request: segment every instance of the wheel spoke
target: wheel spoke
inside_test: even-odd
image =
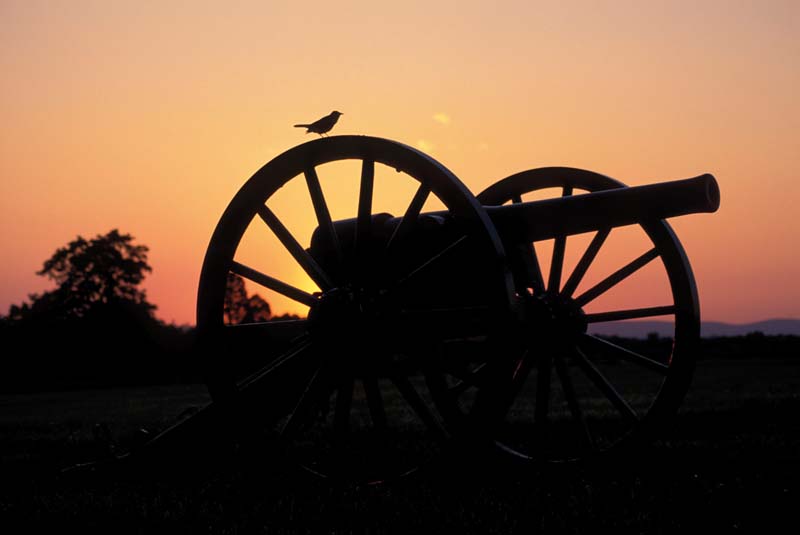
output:
[[[507,394],[507,408],[509,408],[521,391],[531,371],[531,361],[529,349],[525,349],[514,366],[514,369],[511,376],[511,383],[509,391]]]
[[[608,380],[586,356],[579,347],[575,347],[573,354],[579,367],[583,370],[585,374],[597,387],[623,416],[633,422],[638,422],[638,417],[635,411]]]
[[[261,218],[272,231],[297,262],[315,283],[319,286],[322,291],[326,291],[332,287],[332,283],[327,275],[311,256],[296,240],[289,231],[268,207],[265,205],[259,209],[258,213]]]
[[[674,305],[669,306],[651,307],[644,308],[613,311],[598,313],[586,314],[586,322],[591,323],[607,322],[640,318],[669,315],[674,314],[676,310]]]
[[[669,370],[669,366],[650,358],[625,348],[606,340],[593,335],[585,334],[583,339],[593,343],[611,351],[612,354],[620,358],[639,365],[659,373],[665,376]]]
[[[353,377],[345,377],[340,380],[337,391],[335,412],[334,417],[334,431],[336,436],[343,437],[349,432],[350,416],[352,402],[353,398],[354,382]]]
[[[446,436],[446,433],[417,391],[406,375],[398,374],[392,374],[391,380],[406,401],[431,432],[443,437]]]
[[[303,337],[295,342],[289,349],[273,360],[268,364],[237,383],[237,387],[240,394],[244,395],[251,392],[258,392],[259,388],[267,382],[271,380],[279,381],[281,373],[288,370],[291,366],[297,364],[297,362],[314,354],[310,350],[312,347],[312,343],[308,337]]]
[[[312,306],[318,301],[315,297],[304,291],[235,261],[231,261],[230,271],[245,278],[292,299],[308,306]]]
[[[280,432],[281,437],[285,437],[291,435],[297,428],[303,416],[307,416],[317,399],[320,388],[323,383],[323,373],[321,373],[324,365],[320,364],[312,375],[301,396]]]
[[[496,418],[502,419],[508,413],[524,386],[532,368],[532,361],[528,349],[524,349],[516,361],[511,362],[509,367],[486,367],[486,373],[494,373],[494,378],[488,377],[490,387],[493,391],[489,398],[495,398],[491,405]],[[499,370],[501,377],[496,377]],[[479,393],[484,391],[488,389],[482,389]],[[538,407],[538,397],[536,406]]]
[[[421,183],[400,222],[393,233],[386,247],[387,256],[396,242],[404,237],[413,227],[416,223],[420,213],[431,191],[427,184]]]
[[[559,235],[555,240],[551,261],[551,265],[549,273],[547,291],[554,293],[558,293],[560,286],[567,238],[566,235]],[[566,197],[571,196],[573,191],[571,186],[565,185],[562,192],[562,197]]]
[[[297,320],[292,320],[270,321],[254,323],[246,323],[227,325],[225,327],[225,336],[237,337],[241,336],[250,339],[262,338],[267,340],[272,339],[289,339],[307,332],[308,322],[305,318]]]
[[[525,280],[522,286],[524,288],[529,286],[533,289],[535,294],[539,294],[545,291],[543,276],[534,243],[527,242],[517,245],[525,276]],[[523,202],[521,196],[514,196],[511,201],[515,204]]]
[[[584,436],[591,449],[596,449],[596,444],[580,407],[571,377],[565,364],[563,355],[558,354],[554,360],[555,368],[560,382],[569,408],[572,416],[579,424],[583,431]]]
[[[578,306],[584,306],[616,285],[659,256],[658,250],[653,248],[614,273],[599,283],[576,298],[575,301]]]
[[[373,189],[374,185],[374,173],[375,165],[373,160],[363,160],[362,167],[356,229],[356,250],[362,252],[369,242],[371,235]]]
[[[537,378],[536,401],[534,416],[534,421],[535,425],[540,426],[546,423],[548,419],[552,362],[552,356],[548,350],[541,351],[537,361]]]
[[[466,234],[457,239],[409,272],[408,274],[402,277],[395,283],[394,287],[395,289],[405,284],[422,273],[455,249],[459,245],[465,242],[467,238]]]
[[[563,264],[566,245],[566,235],[561,235],[556,238],[554,244],[548,281],[547,291],[553,293],[558,293],[560,286],[561,276],[563,268]]]
[[[315,168],[309,167],[304,172],[308,188],[320,230],[326,234],[329,241],[335,251],[340,264],[341,265],[343,257],[341,248],[338,237],[333,224],[327,204],[325,200]]]
[[[535,295],[539,295],[545,291],[545,286],[541,269],[534,243],[523,243],[517,245],[518,254],[521,261],[525,276],[523,283],[518,285],[518,289],[521,286],[520,290],[529,287],[533,289]]]
[[[567,297],[571,297],[599,251],[611,231],[610,227],[598,231],[582,256],[572,273],[563,287],[562,294]]]
[[[269,344],[275,344],[288,343],[308,333],[308,320],[290,320],[288,321],[272,321],[244,324],[225,325],[222,334],[226,344],[246,351],[253,347],[263,347]]]
[[[475,369],[464,374],[460,374],[450,371],[449,373],[458,379],[456,382],[447,389],[448,393],[455,397],[459,396],[472,386],[479,387],[484,383],[485,383],[488,369],[486,361],[475,367]]]
[[[374,428],[381,433],[385,431],[387,422],[384,403],[378,382],[377,377],[373,376],[368,376],[361,381],[363,385],[372,423]]]

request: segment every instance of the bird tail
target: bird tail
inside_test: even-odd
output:
[[[296,124],[292,126],[296,127],[307,128],[311,125],[307,124]]]

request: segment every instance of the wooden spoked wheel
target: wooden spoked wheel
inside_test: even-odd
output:
[[[215,229],[205,257],[199,287],[197,313],[198,336],[209,389],[216,403],[227,405],[239,429],[248,429],[282,445],[301,466],[317,475],[360,483],[378,481],[410,472],[437,453],[446,444],[450,434],[429,393],[425,375],[443,370],[440,354],[455,330],[462,336],[464,323],[483,323],[472,330],[483,333],[508,320],[514,292],[500,240],[482,207],[464,185],[442,165],[413,148],[383,139],[360,136],[337,136],[308,142],[281,154],[254,174],[232,200]],[[307,307],[307,316],[294,321],[257,321],[231,326],[224,321],[227,281],[233,274]],[[238,255],[243,236],[248,232],[271,233],[317,288],[307,291],[275,275],[268,259],[263,265],[251,265]],[[360,162],[355,208],[345,224],[332,221],[330,201],[320,184],[330,164],[346,160]],[[298,180],[310,200],[317,229],[307,243],[301,243],[270,204],[275,192]],[[377,168],[394,181],[410,181],[414,195],[397,216],[372,213]],[[463,294],[463,277],[446,275],[465,250],[484,259],[479,265],[468,266],[470,276],[486,282],[484,292]],[[419,216],[428,198],[438,200],[436,217]]]
[[[585,235],[570,273],[565,267],[565,254],[570,244],[582,241],[577,237],[558,236],[548,244],[551,252],[548,262],[540,262],[545,243],[506,244],[521,312],[517,332],[506,341],[503,358],[491,357],[506,369],[500,373],[486,374],[485,367],[475,366],[471,378],[448,384],[453,395],[463,396],[473,413],[492,412],[491,435],[502,450],[522,459],[559,461],[586,458],[605,452],[619,451],[658,430],[676,412],[691,382],[700,328],[699,304],[693,275],[683,248],[667,222],[655,219],[633,227],[599,229],[593,236]],[[496,183],[477,196],[483,205],[499,205],[533,200],[530,194],[547,197],[549,193],[564,196],[623,187],[621,182],[592,172],[568,168],[544,168],[521,172]],[[607,330],[612,321],[660,319],[669,326],[670,335],[650,336],[647,340],[610,337]],[[633,256],[620,258],[617,250],[630,251],[630,245],[611,250],[611,263],[602,249],[613,241],[614,233],[631,232],[641,234],[637,246],[644,248]],[[643,271],[649,273],[643,284],[664,286],[659,302],[642,304],[636,295]],[[586,282],[600,257],[605,258],[605,272]],[[634,292],[622,291],[630,279]]]

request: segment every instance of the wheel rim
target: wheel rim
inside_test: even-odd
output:
[[[505,245],[515,280],[517,297],[528,314],[518,333],[507,344],[505,368],[487,385],[475,378],[472,413],[490,412],[492,433],[501,450],[523,460],[574,460],[612,451],[620,451],[659,430],[665,420],[676,412],[691,382],[700,323],[697,293],[688,259],[668,223],[659,219],[639,225],[652,248],[586,290],[579,288],[612,230],[598,230],[570,273],[563,271],[567,237],[553,239],[548,276],[543,278],[535,244]],[[548,188],[558,188],[561,195],[623,187],[622,183],[599,174],[571,168],[542,168],[519,173],[498,182],[477,196],[484,206],[523,201],[522,196]],[[663,266],[672,302],[652,306],[587,313],[583,310],[597,298],[618,287],[644,267],[660,257]],[[612,320],[666,316],[673,326],[672,351],[650,355],[651,349],[643,344],[584,333],[585,328]],[[552,318],[542,327],[543,310]],[[462,382],[454,386],[466,391]]]
[[[441,277],[456,250],[467,244],[489,259],[479,274],[492,280],[492,288],[483,297],[490,318],[507,317],[514,288],[505,265],[502,245],[482,207],[460,181],[439,163],[412,148],[383,139],[359,136],[338,136],[308,142],[282,154],[257,171],[232,200],[217,225],[206,254],[200,280],[197,315],[198,334],[210,390],[215,401],[231,404],[244,429],[263,423],[303,468],[322,476],[365,483],[405,474],[416,468],[446,443],[449,433],[425,389],[426,371],[438,366],[434,349],[443,337],[430,322],[415,317],[418,296],[431,292],[445,300],[451,297],[446,289],[432,290],[430,277]],[[282,323],[258,322],[247,325],[225,326],[223,316],[227,279],[233,273],[310,307],[308,318]],[[253,221],[260,219],[314,282],[320,291],[307,292],[237,259],[237,248]],[[270,206],[272,195],[292,180],[305,181],[318,226],[317,233],[338,258],[332,261],[312,255],[307,245],[299,243]],[[344,160],[361,161],[354,239],[345,245],[334,225],[319,181],[327,164]],[[396,176],[415,181],[416,192],[380,255],[371,250],[379,229],[372,208],[377,166],[397,170]],[[448,236],[420,254],[417,242],[427,231],[419,214],[429,196],[444,204],[448,225],[454,221],[458,240]],[[236,361],[254,347],[270,347],[240,367]],[[409,267],[395,260],[412,250],[423,262]],[[426,436],[415,444],[414,432]]]

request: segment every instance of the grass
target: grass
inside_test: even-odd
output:
[[[142,441],[140,428],[158,429],[203,403],[204,389],[190,386],[44,394],[0,398],[0,443],[3,447],[0,474],[0,513],[6,526],[19,526],[19,533],[76,528],[82,532],[147,533],[159,532],[264,533],[512,533],[516,532],[595,533],[664,533],[703,530],[718,532],[761,532],[792,524],[800,490],[800,364],[789,360],[702,361],[681,414],[664,438],[630,456],[601,463],[530,466],[522,468],[490,455],[443,459],[409,478],[377,486],[349,487],[334,486],[298,472],[268,449],[216,456],[178,470],[99,471],[68,476],[58,474],[59,467],[109,454],[110,445]]]

